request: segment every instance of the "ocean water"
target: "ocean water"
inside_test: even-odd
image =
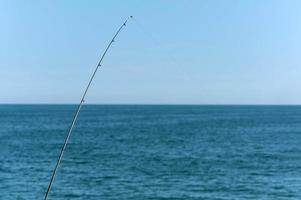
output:
[[[52,189],[49,200],[66,200],[70,199],[96,200],[100,199],[117,200],[129,199],[134,200],[239,200],[255,199],[278,200],[301,200],[301,106],[165,106],[85,105],[80,115]],[[0,200],[43,199],[44,194],[68,127],[76,107],[72,105],[0,105]]]

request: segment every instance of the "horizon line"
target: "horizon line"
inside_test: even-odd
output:
[[[122,105],[127,106],[140,106],[138,105],[145,106],[192,106],[301,106],[301,102],[300,104],[264,104],[266,103],[262,104],[253,103],[255,104],[250,103],[246,104],[236,103],[223,104],[219,103],[193,103],[86,103],[83,105],[106,105],[115,106],[113,105],[120,106]],[[78,105],[78,103],[0,103],[0,105]]]

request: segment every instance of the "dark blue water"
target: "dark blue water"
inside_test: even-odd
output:
[[[301,106],[94,106],[90,105],[84,107],[69,144],[50,196],[51,200],[81,199],[85,200],[112,199],[129,199],[133,200],[156,199],[190,200],[194,199],[227,200],[263,199],[276,200],[301,199]],[[0,105],[0,199],[10,200],[23,199],[42,199],[61,146],[74,111],[75,105]]]

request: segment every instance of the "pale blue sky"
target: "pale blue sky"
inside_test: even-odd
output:
[[[103,68],[99,71],[86,99],[88,103],[193,104],[301,104],[301,20],[301,1],[253,0],[238,0],[216,1],[212,0],[180,1],[173,0],[133,1],[22,1],[1,0],[0,5],[0,103],[77,103],[101,53],[118,27],[128,15],[132,15],[138,20],[130,22],[111,49],[103,64]]]

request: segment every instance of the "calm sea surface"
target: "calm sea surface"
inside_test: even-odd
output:
[[[245,200],[249,199],[280,200],[301,200],[301,106],[121,106],[102,106],[86,105],[81,112],[57,176],[49,200],[81,199],[88,200],[108,199],[153,200],[169,199],[178,200]],[[42,199],[68,127],[76,107],[72,105],[0,105],[0,200],[27,200]]]

